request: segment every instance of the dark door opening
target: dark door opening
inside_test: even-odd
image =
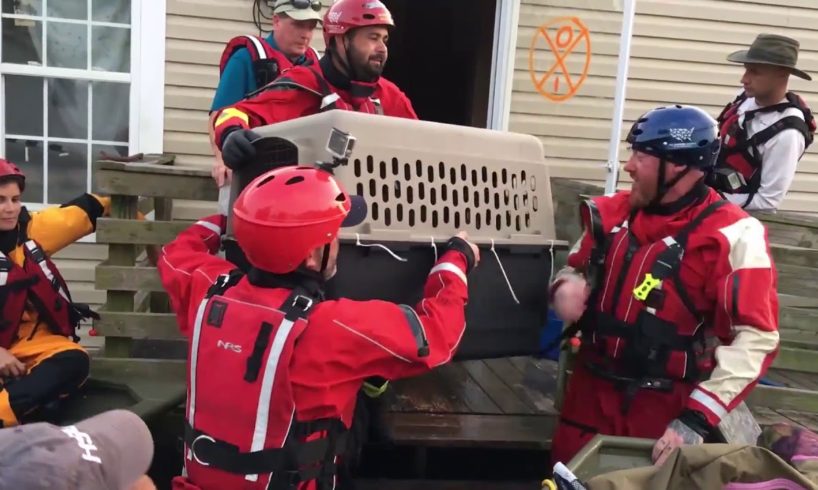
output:
[[[392,34],[389,49],[389,59],[383,75],[399,86],[411,100],[419,117],[424,120],[486,128],[490,92],[496,5],[496,0],[382,0],[393,14],[397,28]]]

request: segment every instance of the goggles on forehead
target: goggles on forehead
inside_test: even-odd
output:
[[[320,0],[290,0],[277,6],[280,7],[286,5],[291,5],[297,9],[300,10],[311,8],[318,13],[322,9],[322,5]]]

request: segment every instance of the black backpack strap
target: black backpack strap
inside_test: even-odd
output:
[[[213,285],[211,285],[207,292],[205,297],[209,299],[210,298],[217,295],[222,295],[229,289],[238,283],[244,274],[240,269],[236,268],[225,274],[221,274],[216,280]]]
[[[756,147],[762,145],[784,130],[791,129],[795,129],[801,133],[805,138],[805,142],[812,139],[812,135],[805,120],[797,116],[793,115],[784,117],[780,119],[766,128],[756,133],[747,140]]]
[[[694,230],[708,217],[728,202],[724,200],[720,200],[711,204],[700,213],[674,237],[668,237],[664,239],[666,247],[658,256],[646,278],[634,291],[636,298],[646,303],[648,307],[661,308],[664,293],[655,287],[662,281],[668,279],[673,281],[682,301],[692,314],[698,318],[702,317],[693,304],[689,295],[679,280],[679,272],[689,234]]]
[[[253,351],[247,360],[244,380],[248,382],[255,382],[258,378],[262,365],[263,356],[267,349],[274,327],[269,323],[263,322],[260,327],[259,332],[254,343]],[[294,288],[280,308],[284,315],[284,322],[288,322],[295,323],[297,320],[306,318],[309,314],[313,307],[318,301],[311,297],[302,288]]]
[[[320,97],[324,97],[321,93],[313,89],[295,81],[286,76],[282,76],[277,79],[263,86],[256,90],[249,93],[244,99],[252,98],[262,92],[269,90],[302,90],[313,94]]]
[[[678,233],[675,239],[683,251],[686,246],[689,235],[709,217],[729,202],[725,200],[720,200],[711,204],[700,213],[686,226]],[[679,268],[677,267],[674,273],[670,276],[682,301],[691,313],[697,318],[701,320],[702,316],[695,306],[686,288],[681,281],[679,275]]]
[[[722,207],[729,202],[724,200],[720,200],[714,202],[709,205],[702,211],[687,225],[677,234],[675,240],[684,247],[686,244],[690,234],[701,225],[701,223]]]
[[[313,74],[318,85],[318,90],[308,87],[301,83],[295,81],[285,75],[280,77],[276,80],[263,86],[247,95],[245,99],[250,98],[266,90],[289,90],[296,89],[305,91],[313,94],[321,98],[320,111],[323,112],[337,108],[337,101],[341,97],[332,90],[329,84],[319,72],[311,65],[303,65]]]

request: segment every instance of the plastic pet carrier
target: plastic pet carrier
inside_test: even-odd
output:
[[[466,332],[456,356],[457,360],[536,354],[539,350],[541,333],[548,320],[547,288],[552,272],[553,250],[565,244],[555,240],[554,220],[548,173],[540,141],[533,136],[343,111],[330,112],[254,129],[265,138],[256,144],[260,154],[255,162],[234,179],[231,203],[246,184],[265,171],[282,165],[331,163],[349,144],[343,139],[343,132],[356,138],[348,162],[335,168],[334,173],[350,193],[365,196],[369,210],[367,221],[355,228],[342,230],[338,273],[328,287],[330,295],[359,299],[381,299],[413,305],[420,299],[425,279],[444,243],[459,230],[465,230],[481,250],[481,264],[470,274]],[[240,263],[243,259],[234,244],[230,244],[228,228],[228,258]]]

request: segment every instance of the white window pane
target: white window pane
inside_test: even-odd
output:
[[[94,82],[92,86],[93,116],[92,139],[97,140],[127,142],[129,138],[129,106],[130,88],[129,84],[122,83]]]
[[[5,131],[9,134],[36,136],[43,136],[43,78],[8,75],[4,77],[5,83]]]
[[[5,143],[6,155],[6,159],[15,163],[24,173],[26,177],[26,187],[23,198],[24,202],[43,202],[43,143],[39,141],[31,141],[10,139],[6,139]]]
[[[29,15],[38,16],[42,14],[42,0],[2,0],[2,12],[6,13],[22,15]]]
[[[92,145],[92,161],[96,161],[113,157],[128,157],[128,146]]]
[[[92,0],[92,21],[131,24],[131,4],[130,0]]]
[[[130,72],[130,42],[131,30],[127,28],[92,26],[92,69],[103,71],[126,72]]]
[[[21,19],[2,19],[2,26],[3,33],[2,42],[2,62],[10,63],[40,65],[42,64],[42,23],[38,21],[25,20]]]
[[[49,165],[48,202],[53,203],[65,203],[86,192],[87,188],[87,144],[49,142]]]
[[[88,82],[64,79],[48,79],[48,112],[48,133],[49,137],[80,139],[87,139],[88,121]]]
[[[47,2],[47,16],[50,17],[76,19],[84,20],[87,19],[87,0],[51,0]]]
[[[47,61],[47,66],[83,69],[87,68],[87,25],[48,21],[47,26],[46,41],[48,46]]]

